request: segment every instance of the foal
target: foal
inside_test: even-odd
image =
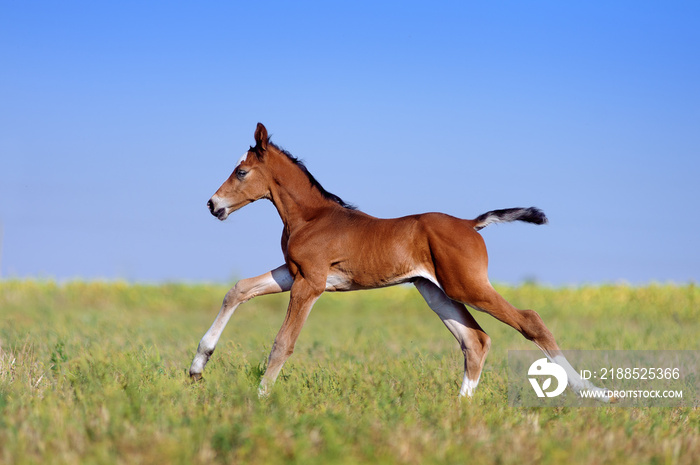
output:
[[[260,295],[291,291],[286,317],[275,339],[259,389],[262,396],[266,394],[293,350],[298,337],[313,305],[324,291],[345,291],[376,288],[411,282],[458,341],[463,352],[465,369],[460,395],[473,396],[490,346],[490,339],[464,305],[487,313],[511,326],[537,345],[549,359],[563,367],[567,373],[570,387],[577,393],[584,389],[598,389],[580,377],[564,357],[552,335],[536,312],[516,309],[494,290],[487,277],[487,251],[479,230],[492,223],[518,221],[542,224],[548,222],[543,212],[535,208],[517,208],[487,212],[472,220],[460,219],[439,213],[428,213],[393,219],[378,219],[355,209],[324,189],[298,160],[269,141],[266,128],[258,122],[254,135],[256,144],[241,157],[230,176],[207,203],[211,213],[223,221],[233,212],[254,201],[265,198],[274,204],[283,222],[282,245],[285,264],[263,275],[239,281],[226,295],[217,317],[200,342],[189,372],[192,379],[199,379],[229,319],[240,304]]]

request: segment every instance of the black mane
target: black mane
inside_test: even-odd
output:
[[[295,165],[301,169],[303,173],[307,176],[312,186],[317,188],[319,190],[323,197],[337,203],[341,206],[348,209],[355,210],[357,209],[357,207],[344,201],[338,196],[327,191],[323,187],[307,169],[303,161],[302,161],[287,151],[272,143],[268,141],[268,145],[270,145],[289,158]]]

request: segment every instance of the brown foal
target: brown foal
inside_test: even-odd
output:
[[[523,221],[538,224],[547,223],[545,215],[537,208],[517,208],[487,212],[472,220],[461,219],[439,213],[428,213],[393,219],[378,219],[355,209],[324,189],[298,160],[269,141],[266,128],[259,122],[254,135],[256,145],[248,150],[238,162],[233,172],[207,203],[211,213],[221,220],[247,204],[266,197],[274,204],[283,222],[282,247],[285,264],[258,277],[241,280],[227,293],[215,321],[200,342],[190,370],[192,379],[199,379],[229,319],[240,304],[261,295],[290,291],[290,300],[285,319],[275,339],[260,387],[261,396],[266,394],[293,350],[301,330],[314,304],[324,291],[345,291],[376,288],[411,282],[458,341],[464,355],[465,372],[459,395],[473,396],[490,346],[490,339],[464,305],[487,313],[511,326],[537,345],[550,360],[562,366],[567,372],[570,387],[577,393],[584,389],[599,389],[582,379],[563,356],[552,334],[535,311],[516,309],[493,289],[487,275],[488,258],[483,238],[477,231],[493,222]]]

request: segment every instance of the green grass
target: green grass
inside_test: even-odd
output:
[[[324,295],[317,304],[269,399],[258,400],[257,387],[271,344],[285,314],[287,294],[259,298],[240,307],[224,333],[200,383],[191,384],[185,375],[200,339],[213,320],[227,288],[219,286],[179,285],[148,286],[107,283],[0,282],[0,463],[174,463],[301,463],[305,464],[400,463],[691,464],[700,462],[700,415],[697,408],[510,408],[507,403],[507,350],[534,348],[516,332],[484,314],[474,315],[494,340],[475,399],[461,400],[457,397],[463,364],[456,342],[414,289],[402,287],[359,293]],[[700,290],[694,286],[604,286],[556,289],[528,285],[498,288],[516,307],[537,309],[564,349],[698,349]]]

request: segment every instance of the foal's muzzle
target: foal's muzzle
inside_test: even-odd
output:
[[[212,215],[217,217],[218,219],[223,221],[227,216],[226,212],[226,208],[217,208],[217,207],[211,198],[207,203],[207,206]]]

